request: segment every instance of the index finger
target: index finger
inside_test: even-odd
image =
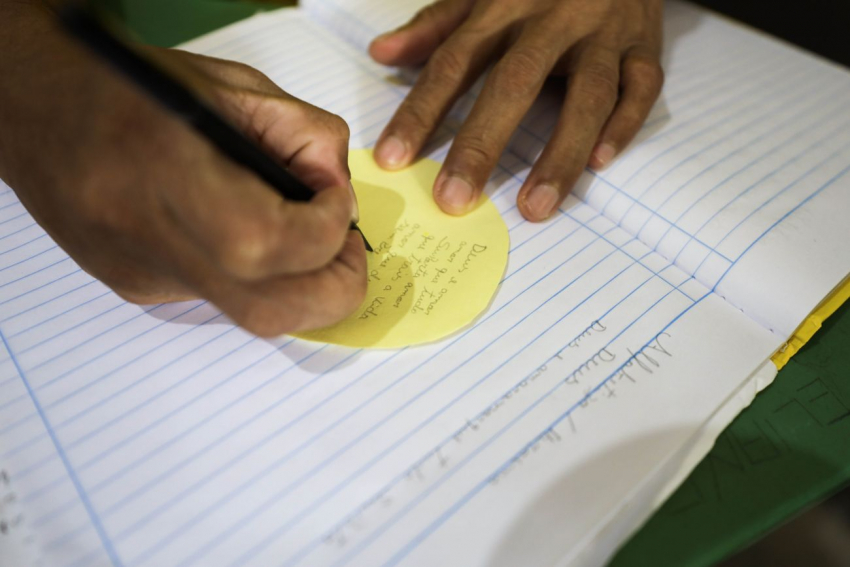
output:
[[[558,41],[551,35],[534,29],[524,33],[493,69],[469,116],[454,141],[435,184],[434,197],[439,206],[449,214],[464,214],[473,208],[510,138],[533,103],[561,53],[555,46]]]

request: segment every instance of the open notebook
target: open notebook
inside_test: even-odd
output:
[[[437,344],[394,351],[360,351],[290,339],[260,340],[234,327],[212,305],[202,302],[141,307],[127,304],[79,269],[33,221],[7,186],[0,189],[0,445],[2,509],[11,526],[0,538],[0,562],[15,564],[165,566],[208,565],[597,565],[604,562],[706,450],[717,433],[776,373],[769,360],[810,312],[850,273],[850,73],[689,5],[670,2],[666,18],[667,87],[631,151],[606,171],[585,176],[556,219],[544,224],[525,223],[515,208],[515,194],[553,124],[559,99],[544,94],[518,131],[487,189],[511,230],[509,266],[492,305],[473,326]],[[370,37],[407,19],[423,1],[306,0],[301,7],[256,17],[190,43],[187,49],[253,64],[292,93],[343,116],[351,126],[354,147],[370,147],[406,91],[404,76],[371,63],[363,53]],[[469,103],[467,97],[428,150],[438,162]]]

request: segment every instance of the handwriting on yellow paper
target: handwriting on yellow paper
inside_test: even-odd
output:
[[[507,229],[495,206],[484,196],[475,210],[463,217],[453,217],[442,212],[432,200],[432,187],[440,166],[431,160],[422,160],[401,172],[385,172],[375,164],[370,151],[358,150],[350,154],[353,184],[358,197],[361,220],[359,225],[375,250],[368,256],[369,267],[367,296],[360,308],[345,320],[331,327],[297,335],[305,339],[363,348],[394,348],[436,341],[470,324],[489,304],[505,270],[509,244]]]

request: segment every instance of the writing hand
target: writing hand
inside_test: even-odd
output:
[[[201,297],[213,302],[236,322],[256,334],[268,336],[329,325],[348,315],[361,304],[366,288],[365,252],[359,235],[348,230],[354,206],[347,167],[348,128],[341,119],[288,96],[262,74],[243,65],[167,50],[151,51],[179,73],[241,129],[255,139],[318,193],[310,203],[287,202],[251,173],[228,160],[211,145],[60,34],[45,13],[17,7],[1,14],[0,70],[7,88],[0,90],[0,175],[13,187],[28,210],[62,248],[85,269],[132,303],[155,303]]]
[[[425,64],[417,82],[381,135],[375,155],[382,168],[402,168],[412,161],[456,101],[491,63],[495,62],[482,91],[454,141],[434,188],[434,197],[444,212],[463,214],[472,208],[512,135],[551,74],[567,76],[568,92],[552,135],[519,193],[517,206],[526,219],[538,222],[551,216],[573,186],[586,165],[600,169],[630,142],[644,121],[660,91],[664,79],[660,65],[662,0],[440,0],[422,10],[408,24],[375,40],[369,49],[373,58],[382,64],[401,66]]]

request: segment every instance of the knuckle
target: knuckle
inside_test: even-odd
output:
[[[607,65],[595,62],[584,69],[577,86],[578,93],[584,102],[594,108],[603,109],[609,109],[613,106],[619,95],[619,81],[616,71]]]
[[[462,163],[470,165],[474,168],[482,167],[493,163],[497,158],[493,145],[484,132],[479,133],[467,133],[458,136],[455,143]]]
[[[241,74],[255,82],[266,82],[270,80],[264,73],[249,65],[241,62],[234,62],[235,69]]]
[[[545,79],[548,74],[548,67],[545,58],[538,49],[517,47],[507,54],[497,66],[493,76],[494,85],[500,93],[510,96],[525,97],[534,94]]]
[[[465,61],[453,48],[442,46],[432,54],[428,63],[423,71],[424,81],[440,84],[452,85],[456,85],[462,82],[466,72],[467,66]]]
[[[485,33],[490,33],[494,29],[505,29],[518,20],[527,18],[526,9],[518,9],[519,3],[514,0],[492,0],[477,8],[475,17],[471,19],[474,26],[481,31]]]
[[[629,138],[640,129],[644,121],[644,117],[635,112],[623,112],[618,119],[618,130],[623,138]]]
[[[336,133],[337,137],[347,140],[350,138],[350,128],[347,122],[340,116],[335,114],[331,114],[331,126],[332,130]]]
[[[410,24],[420,24],[433,22],[438,19],[442,2],[438,2],[427,5],[416,12],[413,18],[411,19]]]
[[[663,68],[658,61],[644,57],[634,58],[631,64],[631,72],[634,80],[648,91],[657,95],[662,89],[665,79]]]
[[[262,230],[259,223],[239,223],[223,233],[223,239],[217,251],[218,255],[218,262],[225,271],[242,278],[252,278],[256,276],[264,265],[272,249],[270,236],[274,232]]]
[[[407,136],[421,136],[426,133],[431,131],[435,124],[436,120],[435,112],[428,107],[426,102],[418,97],[410,97],[404,101],[398,113],[392,122],[390,128],[395,131]]]

